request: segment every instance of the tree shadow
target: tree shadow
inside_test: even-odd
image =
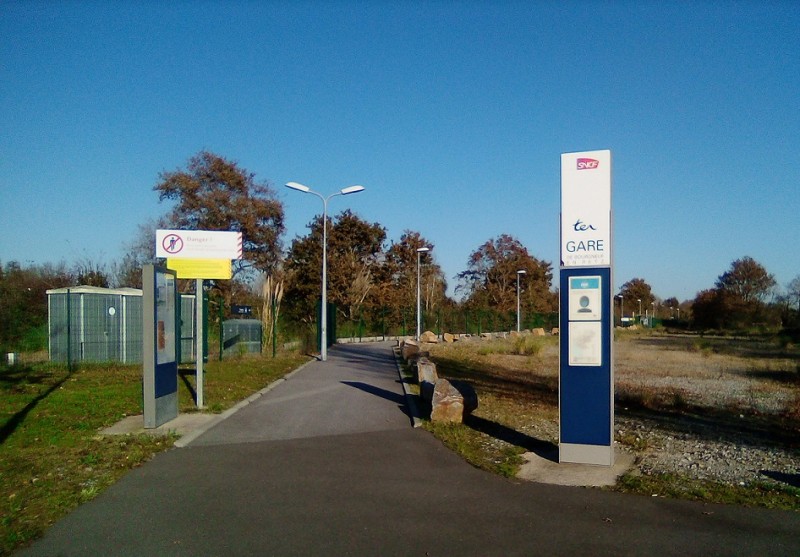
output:
[[[0,446],[4,443],[16,430],[25,420],[30,412],[43,400],[49,396],[53,392],[61,387],[74,373],[68,372],[65,376],[55,383],[42,393],[41,393],[28,403],[24,408],[17,412],[6,421],[0,429]],[[36,376],[37,383],[43,383],[46,375]]]

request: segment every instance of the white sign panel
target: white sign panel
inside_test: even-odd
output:
[[[602,315],[601,298],[601,276],[582,276],[569,278],[569,321],[599,321]]]
[[[216,231],[160,230],[156,230],[156,257],[178,259],[242,259],[242,232]]]
[[[612,233],[611,226],[611,152],[607,150],[561,154],[561,267],[588,267],[611,266]]]
[[[601,366],[602,360],[602,323],[599,321],[578,321],[569,323],[568,362],[570,366]]]

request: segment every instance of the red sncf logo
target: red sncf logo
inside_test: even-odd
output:
[[[577,170],[596,169],[599,165],[599,161],[594,159],[586,158],[577,158]]]

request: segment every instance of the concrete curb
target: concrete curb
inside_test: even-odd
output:
[[[207,423],[176,440],[174,446],[179,448],[183,448],[187,446],[193,441],[218,424],[223,421],[269,392],[283,382],[289,380],[296,374],[315,361],[312,359],[302,365],[284,376],[274,381],[262,389],[223,412]]]
[[[420,427],[422,423],[417,405],[414,399],[414,395],[409,392],[405,379],[402,372],[402,365],[399,356],[397,347],[393,347],[392,351],[397,369],[399,378],[404,392],[404,396],[408,407],[411,421],[414,428]]]

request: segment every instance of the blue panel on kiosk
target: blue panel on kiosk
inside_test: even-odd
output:
[[[177,361],[156,365],[155,372],[155,397],[157,398],[177,392]]]
[[[612,441],[611,436],[612,397],[611,372],[611,320],[612,316],[611,293],[611,268],[561,268],[560,273],[560,296],[561,300],[560,325],[560,413],[561,443],[610,446]],[[570,291],[570,278],[596,276],[602,277],[600,292],[602,312],[600,321],[601,333],[601,352],[600,365],[570,365],[569,353],[570,312],[568,311]]]

